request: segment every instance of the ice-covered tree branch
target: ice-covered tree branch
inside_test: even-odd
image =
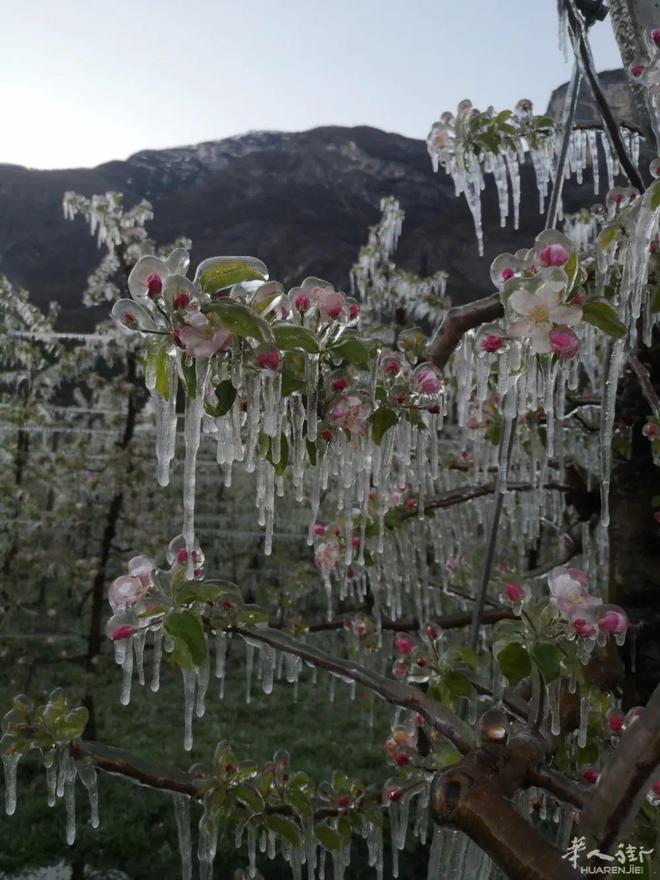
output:
[[[297,656],[307,663],[364,686],[387,702],[420,714],[428,724],[448,739],[463,753],[469,752],[472,744],[472,733],[469,727],[448,709],[428,697],[416,687],[383,676],[352,660],[345,660],[329,655],[315,647],[293,638],[283,633],[268,628],[262,629],[240,627],[235,630],[241,635],[254,642],[260,642],[278,650]]]
[[[504,316],[504,312],[499,293],[494,293],[489,296],[472,303],[451,308],[431,342],[428,350],[429,358],[434,365],[440,369],[444,368],[452,353],[456,349],[465,333],[485,323],[496,321]]]

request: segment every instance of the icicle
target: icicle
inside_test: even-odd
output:
[[[135,664],[138,674],[138,680],[140,685],[144,686],[145,682],[144,671],[144,651],[147,632],[146,628],[133,633],[132,640],[131,638],[135,659]]]
[[[193,742],[192,725],[193,715],[195,704],[195,689],[197,677],[197,670],[194,668],[181,668],[183,680],[184,692],[184,749],[189,752],[192,748]]]
[[[159,626],[154,632],[153,642],[152,675],[151,688],[152,692],[158,692],[160,685],[160,674],[162,655],[162,644],[163,634],[162,630]]]
[[[127,643],[124,645],[125,651],[122,664],[122,688],[120,698],[121,705],[128,706],[130,702],[132,679],[133,665],[133,650],[131,642],[133,637],[128,640],[121,640]]]
[[[209,371],[209,359],[198,359],[194,361],[195,377],[195,392],[194,397],[190,395],[190,388],[186,397],[185,420],[184,428],[185,450],[183,488],[183,527],[182,531],[186,546],[188,560],[187,565],[187,578],[192,580],[194,573],[193,551],[195,542],[194,514],[195,503],[196,463],[200,440],[201,422],[204,411],[204,398],[206,382]]]
[[[199,823],[198,848],[199,876],[199,880],[213,880],[213,865],[215,858],[217,846],[218,826],[218,819],[216,814],[210,809],[210,805],[204,802],[204,811]]]
[[[273,689],[274,674],[276,662],[276,651],[270,646],[264,644],[261,648],[262,670],[262,687],[264,694],[271,694]]]
[[[90,806],[90,821],[91,827],[95,829],[99,827],[99,802],[97,773],[94,765],[83,760],[78,763],[77,768],[78,775],[82,783],[88,791]]]
[[[226,662],[229,636],[225,631],[220,630],[216,632],[215,655],[215,676],[221,681],[220,690],[220,699],[224,698],[224,686]]]
[[[54,748],[43,754],[43,763],[46,770],[46,777],[48,804],[49,807],[53,807],[56,802],[57,795],[56,791],[57,787],[57,767],[55,762],[56,752]]]
[[[74,761],[70,760],[65,777],[64,788],[64,798],[66,817],[66,839],[69,846],[73,845],[76,837],[75,789],[76,769]]]
[[[10,816],[13,815],[16,809],[17,801],[17,768],[21,757],[20,753],[10,753],[2,752],[2,759],[4,774],[5,796],[5,813]]]
[[[561,703],[561,679],[558,679],[546,685],[546,690],[551,719],[551,732],[555,737],[561,733],[560,717]]]
[[[202,718],[205,713],[205,700],[209,682],[210,672],[210,655],[207,648],[206,658],[203,664],[196,669],[197,681],[197,688],[195,713],[198,718]]]
[[[306,354],[305,359],[306,406],[307,433],[307,437],[310,442],[315,442],[317,438],[317,431],[318,419],[317,412],[318,404],[317,400],[318,396],[319,366],[319,355],[315,354]]]
[[[247,830],[247,841],[248,863],[249,863],[248,872],[249,877],[253,880],[256,876],[256,829],[254,825],[248,823]]]
[[[192,845],[190,821],[190,810],[189,799],[186,795],[176,793],[172,794],[178,835],[179,851],[181,860],[182,872],[182,880],[191,880],[192,876]]]
[[[604,380],[604,386],[602,399],[600,433],[599,437],[601,462],[601,525],[604,529],[608,527],[610,522],[609,505],[609,495],[612,454],[612,438],[615,418],[616,400],[618,381],[623,365],[625,353],[625,340],[617,340],[611,344]]]

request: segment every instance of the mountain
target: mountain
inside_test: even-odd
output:
[[[93,316],[79,304],[86,278],[99,256],[81,218],[72,223],[62,217],[61,199],[67,189],[87,195],[114,190],[122,191],[127,206],[144,197],[153,202],[155,218],[148,228],[154,240],[165,243],[183,234],[193,240],[192,264],[215,254],[250,254],[265,260],[272,277],[290,285],[313,273],[346,289],[350,267],[367,235],[367,227],[378,220],[380,198],[395,194],[407,214],[396,260],[402,267],[424,275],[444,268],[449,274],[448,292],[457,304],[491,292],[488,269],[494,255],[528,245],[543,225],[531,167],[524,167],[520,230],[500,229],[495,188],[490,181],[483,198],[486,256],[478,258],[472,219],[464,199],[455,197],[453,181],[442,171],[434,175],[424,142],[368,127],[325,126],[301,133],[257,132],[188,147],[141,151],[125,161],[112,161],[91,169],[45,171],[0,164],[0,272],[29,290],[37,303],[60,301],[63,327],[88,325]],[[584,186],[568,185],[565,198],[570,211],[593,201],[589,174]],[[559,114],[563,96],[561,88],[553,94],[551,108]],[[620,93],[623,72],[607,74]]]

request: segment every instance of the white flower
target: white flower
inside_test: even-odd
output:
[[[561,282],[546,281],[533,293],[525,289],[519,289],[513,292],[508,301],[510,308],[521,317],[508,327],[509,336],[529,338],[534,353],[540,354],[553,352],[549,334],[555,324],[573,326],[581,320],[582,310],[578,306],[564,304],[561,297],[566,286]]]

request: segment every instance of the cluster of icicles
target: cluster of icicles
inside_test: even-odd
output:
[[[43,763],[46,773],[48,807],[54,807],[58,799],[64,800],[66,815],[66,840],[69,845],[73,845],[76,838],[75,782],[78,777],[88,792],[90,808],[90,823],[93,828],[99,828],[99,801],[96,768],[86,759],[76,760],[72,757],[68,743],[62,747],[49,750],[43,754]],[[19,761],[21,757],[20,753],[7,754],[2,752],[5,792],[5,810],[8,815],[13,815],[17,805],[17,773]]]
[[[421,278],[398,269],[392,261],[392,256],[397,246],[405,214],[397,200],[391,196],[382,199],[380,206],[382,214],[379,223],[370,228],[367,244],[361,249],[351,274],[351,286],[361,303],[363,314],[370,322],[379,321],[379,332],[386,332],[386,328],[390,328],[393,339],[396,331],[396,310],[403,310],[407,319],[426,320],[435,325],[442,319],[448,307],[446,293],[448,274],[441,270],[428,277]]]
[[[529,155],[534,170],[539,198],[539,211],[543,213],[546,199],[556,172],[557,156],[562,141],[554,127],[534,128],[533,104],[525,98],[517,103],[505,141],[496,152],[475,145],[472,127],[475,118],[490,122],[496,115],[492,107],[484,113],[475,109],[469,100],[459,103],[456,116],[446,111],[433,125],[426,141],[435,172],[441,166],[453,177],[457,196],[464,194],[474,221],[479,253],[483,256],[483,241],[481,195],[485,187],[485,174],[492,174],[497,188],[501,227],[506,225],[512,202],[514,228],[518,229],[521,192],[520,170]],[[592,168],[594,193],[598,194],[601,156],[605,164],[609,189],[621,168],[606,133],[596,128],[572,130],[569,140],[566,175],[574,174],[580,184],[586,168]],[[639,136],[636,131],[623,128],[621,134],[632,161],[637,162],[639,155]],[[525,135],[528,128],[533,129],[533,134]],[[515,146],[506,145],[513,139]]]

